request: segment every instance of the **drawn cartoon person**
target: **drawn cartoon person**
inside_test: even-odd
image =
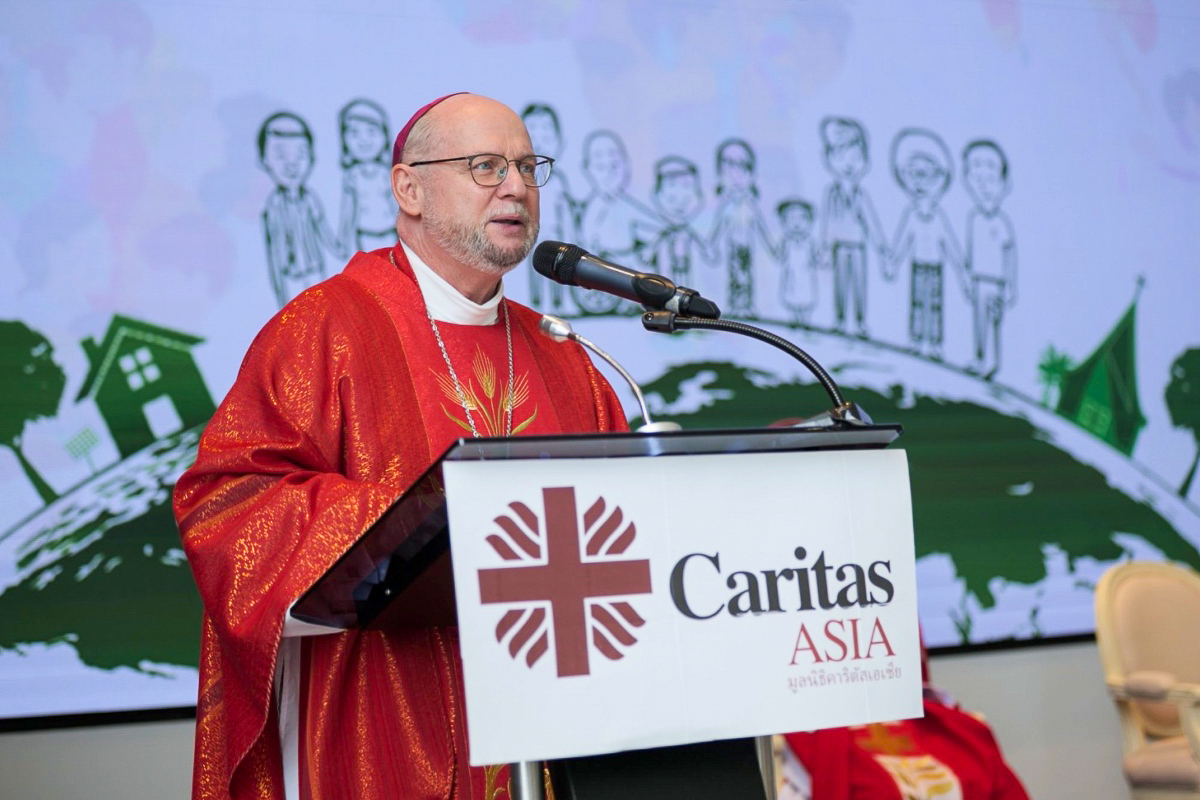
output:
[[[792,326],[808,326],[818,297],[818,270],[822,265],[821,250],[813,235],[814,219],[814,209],[811,203],[797,198],[788,198],[778,204],[777,208],[781,229],[781,239],[775,255],[782,268],[781,298],[790,315]]]
[[[344,106],[339,113],[342,152],[343,188],[341,211],[340,238],[345,246],[367,251],[393,245],[396,240],[395,227],[397,208],[391,189],[390,141],[387,117],[382,108],[370,100],[356,99]]]
[[[593,254],[619,263],[631,261],[646,243],[652,240],[663,224],[652,211],[628,194],[627,189],[631,174],[628,155],[622,140],[612,131],[601,130],[590,133],[585,140],[583,168],[592,191],[582,202],[580,212],[580,246]],[[572,287],[572,297],[585,314],[614,313],[621,305],[620,299],[600,292]]]
[[[941,361],[943,341],[944,266],[949,263],[963,281],[963,263],[960,247],[940,203],[952,180],[952,163],[946,146],[936,134],[923,129],[909,128],[899,132],[892,143],[891,164],[894,177],[911,200],[901,216],[891,249],[891,256],[885,275],[889,280],[895,280],[900,264],[907,261],[911,267],[909,335],[913,351]]]
[[[1011,187],[1007,159],[999,146],[991,140],[977,140],[968,144],[963,152],[963,181],[974,204],[967,217],[965,272],[969,281],[968,299],[972,302],[974,313],[974,361],[970,370],[988,379],[993,378],[1000,366],[1001,346],[1000,330],[1005,310],[1016,303],[1017,259],[1015,235],[1012,223],[999,206]]]
[[[770,253],[775,251],[759,202],[759,194],[755,179],[756,157],[750,145],[742,139],[732,138],[720,143],[716,153],[718,202],[710,242],[719,259],[723,251],[728,274],[727,310],[731,316],[756,317],[754,298],[754,243],[758,238]]]
[[[646,263],[654,266],[657,272],[669,278],[678,285],[694,288],[692,264],[696,254],[709,259],[709,248],[691,224],[703,206],[704,201],[698,168],[694,162],[676,155],[669,155],[658,160],[655,165],[654,203],[666,223],[652,244],[643,250],[643,258]]]
[[[884,259],[887,253],[885,236],[869,195],[860,184],[870,165],[866,130],[857,120],[841,117],[826,117],[820,124],[824,162],[834,180],[826,190],[821,217],[821,241],[833,270],[835,323],[835,330],[845,333],[849,314],[853,315],[859,338],[867,338],[866,316],[868,275],[867,250],[872,245]]]
[[[278,112],[265,120],[258,134],[259,162],[277,185],[266,200],[263,216],[270,278],[280,308],[300,292],[325,278],[324,249],[340,254],[342,248],[329,228],[321,201],[304,186],[314,164],[312,135],[306,121],[291,112]]]
[[[563,170],[556,167],[551,174],[549,182],[540,188],[542,226],[540,239],[573,243],[578,237],[578,224],[576,204],[570,193],[568,182]],[[558,115],[552,106],[541,103],[529,103],[521,113],[532,142],[534,152],[557,160],[561,158],[564,143]],[[564,306],[565,286],[544,277],[531,268],[527,271],[530,277],[531,305],[543,309],[543,290],[549,286],[549,306],[556,311]]]

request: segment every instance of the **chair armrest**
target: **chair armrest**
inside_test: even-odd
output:
[[[1195,757],[1200,761],[1200,684],[1176,682],[1175,675],[1166,672],[1145,670],[1132,672],[1123,680],[1119,677],[1109,676],[1105,680],[1110,694],[1118,703],[1118,708],[1122,718],[1122,729],[1127,753],[1137,749],[1145,743],[1145,735],[1138,724],[1130,719],[1129,701],[1142,701],[1172,703],[1178,709],[1179,723]]]
[[[1168,693],[1178,686],[1187,686],[1187,684],[1179,684],[1175,675],[1166,671],[1140,670],[1131,672],[1123,680],[1117,677],[1109,676],[1106,681],[1110,694],[1117,699],[1130,699],[1156,701],[1168,701]]]
[[[1167,699],[1181,706],[1195,706],[1200,707],[1200,684],[1178,683],[1170,687],[1167,693]]]

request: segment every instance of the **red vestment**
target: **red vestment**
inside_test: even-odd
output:
[[[924,716],[913,719],[784,735],[789,746],[808,771],[812,781],[811,800],[913,800],[921,798],[944,798],[956,800],[1030,800],[1019,779],[1007,764],[989,727],[971,714],[927,697],[924,702]]]
[[[401,269],[388,262],[388,250],[357,254],[342,273],[298,296],[266,325],[248,351],[234,385],[202,436],[196,463],[176,483],[175,510],[187,554],[205,605],[199,687],[193,797],[200,798],[282,798],[284,791],[273,684],[285,613],[292,603],[365,531],[454,439],[470,434],[406,257],[399,245],[391,251]],[[302,639],[300,686],[300,794],[314,798],[484,798],[501,774],[468,767],[457,630],[438,628],[391,632],[357,630]],[[576,343],[555,343],[538,332],[539,313],[505,300],[511,318],[515,383],[514,433],[622,431],[627,425],[615,394]],[[504,431],[501,406],[509,375],[502,310],[495,326],[438,325],[461,385],[474,393],[473,419],[483,435]]]

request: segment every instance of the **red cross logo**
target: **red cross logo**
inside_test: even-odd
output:
[[[651,592],[649,560],[616,560],[611,557],[623,553],[637,536],[634,522],[625,523],[620,507],[608,511],[604,498],[598,498],[580,517],[574,487],[543,488],[544,514],[544,538],[536,515],[520,501],[508,504],[513,513],[495,518],[501,532],[486,539],[505,561],[541,559],[544,539],[545,564],[479,570],[479,581],[483,604],[526,604],[505,613],[496,629],[498,642],[508,638],[509,653],[515,658],[524,649],[526,662],[530,667],[550,649],[544,603],[549,604],[558,676],[589,675],[589,631],[592,645],[610,660],[623,657],[623,648],[637,642],[629,629],[645,623],[629,603],[610,599]]]

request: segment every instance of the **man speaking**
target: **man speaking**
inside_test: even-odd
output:
[[[398,135],[393,152],[392,189],[399,206],[397,246],[355,255],[341,273],[299,295],[270,320],[251,345],[235,382],[202,436],[196,463],[176,483],[175,510],[185,549],[205,606],[197,717],[193,798],[488,798],[508,781],[506,768],[469,768],[458,638],[456,628],[319,632],[286,617],[288,609],[456,438],[626,430],[626,422],[614,392],[576,343],[555,343],[538,332],[539,314],[504,298],[502,276],[524,260],[538,236],[539,188],[549,179],[553,160],[536,154],[519,115],[495,100],[460,92],[422,107]]]

